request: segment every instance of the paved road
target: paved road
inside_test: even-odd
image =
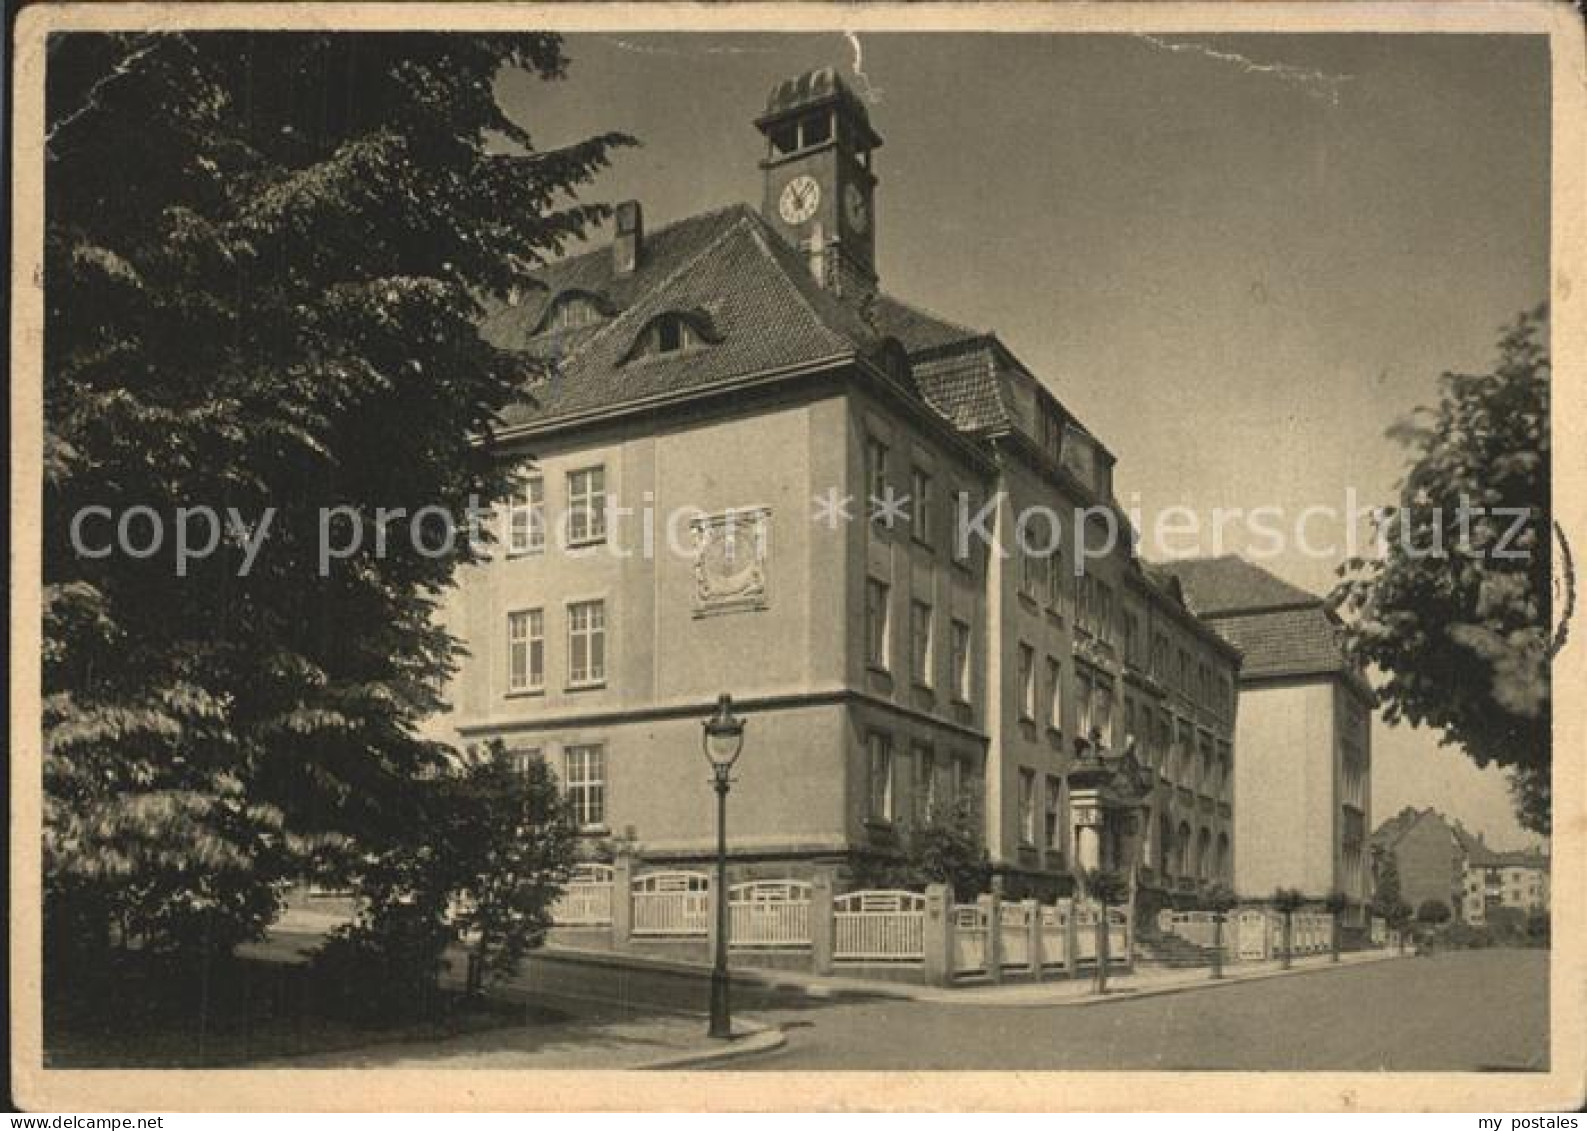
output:
[[[1193,992],[1090,1007],[974,1007],[908,1002],[880,1002],[756,1013],[790,1027],[785,1050],[723,1069],[1077,1069],[1500,1070],[1547,1069],[1548,953],[1540,950],[1485,950],[1365,965]]]

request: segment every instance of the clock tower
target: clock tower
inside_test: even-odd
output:
[[[871,127],[864,105],[829,66],[780,83],[771,91],[765,111],[754,123],[767,139],[767,154],[760,164],[764,174],[763,214],[791,245],[807,253],[816,280],[834,293],[863,304],[876,291],[873,153],[883,142]]]

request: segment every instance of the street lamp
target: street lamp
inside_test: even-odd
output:
[[[726,801],[731,781],[731,770],[742,749],[744,722],[733,714],[731,695],[724,693],[719,696],[715,713],[703,723],[703,749],[714,773],[714,787],[717,797],[716,931],[714,959],[711,980],[709,1036],[717,1038],[731,1038],[728,963],[729,904],[726,877]]]

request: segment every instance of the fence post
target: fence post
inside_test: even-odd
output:
[[[976,901],[986,922],[986,939],[985,944],[987,972],[990,982],[997,983],[1002,981],[1002,956],[1001,917],[1000,913],[1001,899],[997,892],[981,894]]]
[[[634,858],[626,851],[620,851],[615,857],[613,863],[611,898],[611,939],[614,949],[623,950],[628,948],[631,941],[633,896],[632,887]]]
[[[822,869],[812,875],[809,913],[812,953],[812,969],[815,974],[831,974],[833,970],[833,952],[835,927],[833,894],[834,878],[830,871]]]
[[[953,980],[954,927],[953,894],[945,884],[932,884],[927,887],[925,893],[923,977],[927,985],[950,986]]]
[[[1042,969],[1041,936],[1041,907],[1038,899],[1031,898],[1023,901],[1026,914],[1028,969],[1033,981],[1040,981]]]

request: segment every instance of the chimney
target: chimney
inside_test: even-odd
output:
[[[616,232],[613,245],[615,273],[619,275],[632,274],[638,267],[642,253],[643,235],[642,209],[639,201],[629,200],[618,204],[615,210]]]

